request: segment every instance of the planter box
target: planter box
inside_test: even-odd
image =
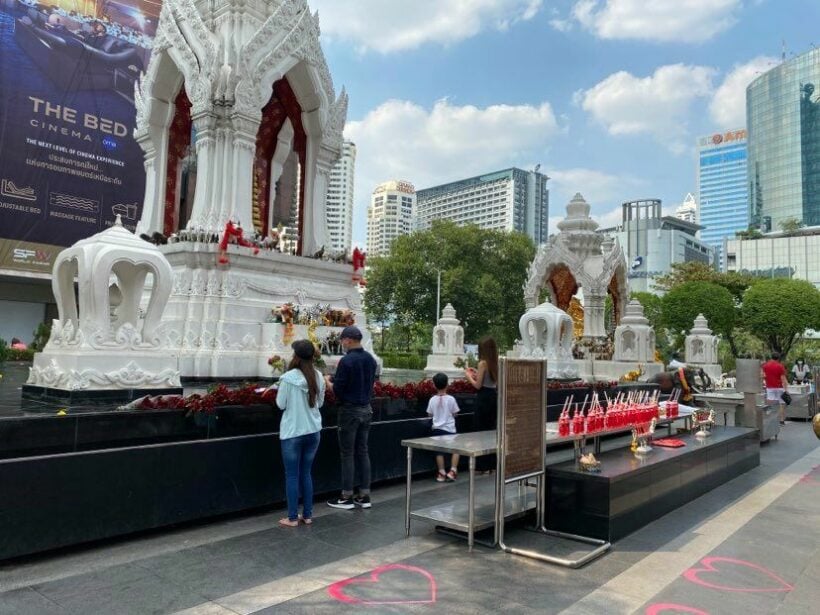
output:
[[[55,417],[26,417],[0,420],[0,491],[4,495],[0,503],[0,560],[201,519],[283,504],[285,497],[278,424],[281,414],[270,406],[219,407],[215,425],[199,427],[180,410],[121,412]],[[399,445],[402,439],[429,436],[430,420],[418,417],[419,405],[404,404],[404,409],[394,408],[399,417],[415,411],[416,417],[374,421],[369,442],[373,483],[392,481],[406,476],[406,451]],[[328,424],[336,409],[322,409],[325,422],[313,472],[316,495],[337,492],[340,484],[337,428]],[[414,472],[434,473],[432,456],[415,455]],[[469,431],[473,418],[465,407],[456,418],[459,431]]]

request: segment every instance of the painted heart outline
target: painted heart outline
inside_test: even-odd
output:
[[[683,577],[691,582],[705,587],[722,591],[750,593],[767,593],[788,592],[792,591],[794,587],[772,571],[762,566],[747,561],[725,557],[705,557],[700,561],[701,567],[694,567],[687,570],[683,573]],[[777,586],[768,587],[748,588],[734,587],[711,582],[703,579],[701,575],[705,573],[719,574],[722,572],[714,565],[721,563],[734,565],[752,569],[768,577],[776,582]]]
[[[402,564],[389,564],[377,568],[371,571],[369,578],[360,578],[356,577],[339,581],[328,587],[328,593],[334,599],[340,602],[348,604],[371,605],[382,605],[395,604],[399,605],[418,604],[432,604],[436,602],[437,596],[437,586],[434,577],[426,570],[413,566]],[[347,594],[344,589],[352,585],[375,584],[379,583],[380,576],[385,573],[396,570],[409,572],[420,575],[427,581],[429,590],[429,598],[424,600],[401,600],[371,601],[363,600]]]

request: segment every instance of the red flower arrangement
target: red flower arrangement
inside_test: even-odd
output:
[[[204,395],[194,394],[187,397],[177,396],[163,396],[147,397],[141,400],[138,409],[152,410],[161,409],[180,409],[187,410],[188,414],[201,413],[210,415],[215,413],[218,407],[231,406],[245,406],[275,403],[276,389],[269,389],[259,392],[261,385],[251,384],[232,390],[222,383],[213,387]],[[374,398],[401,399],[425,403],[437,392],[430,378],[417,382],[409,382],[403,385],[399,385],[377,381],[374,385]],[[467,380],[459,379],[451,382],[448,387],[448,392],[452,394],[475,394],[475,389]],[[548,389],[553,390],[587,387],[590,385],[580,381],[568,382],[548,381]],[[617,381],[592,383],[595,390],[599,391],[618,386]],[[336,404],[336,397],[332,390],[327,390],[325,396],[325,406],[330,407]]]

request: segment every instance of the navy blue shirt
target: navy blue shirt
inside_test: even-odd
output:
[[[362,348],[355,348],[349,350],[345,356],[339,361],[333,380],[333,390],[339,403],[360,406],[370,405],[377,368],[377,362],[372,356]]]

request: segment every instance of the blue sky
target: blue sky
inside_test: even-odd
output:
[[[324,49],[338,90],[344,84],[351,98],[346,134],[358,147],[354,241],[364,243],[366,206],[375,183],[389,179],[408,179],[419,188],[515,165],[530,168],[538,162],[551,178],[551,223],[561,218],[567,201],[577,190],[584,194],[602,224],[614,223],[620,202],[636,198],[658,197],[672,210],[695,185],[695,138],[745,124],[744,96],[747,83],[780,59],[784,39],[787,57],[820,44],[820,0],[310,0],[311,8],[320,12]]]

